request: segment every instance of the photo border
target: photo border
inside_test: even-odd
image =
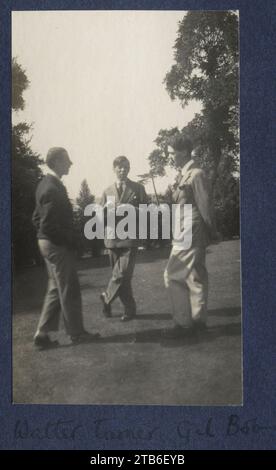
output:
[[[126,1],[62,1],[6,0],[0,7],[1,82],[0,99],[1,152],[0,159],[0,218],[1,222],[0,241],[0,280],[2,287],[0,291],[1,371],[0,408],[1,420],[0,449],[109,449],[267,449],[275,449],[276,421],[276,399],[275,395],[276,369],[275,339],[276,335],[275,294],[276,265],[274,240],[276,231],[275,209],[276,193],[275,176],[275,157],[273,153],[273,123],[275,119],[275,85],[273,79],[273,69],[275,62],[273,51],[273,19],[276,4],[269,0],[254,0]],[[241,138],[241,221],[243,345],[243,406],[227,406],[73,405],[26,405],[12,404],[11,313],[12,309],[11,288],[11,161],[11,111],[10,107],[11,85],[11,10],[87,10],[240,10],[240,95],[241,116],[240,120]],[[31,429],[59,420],[68,421],[81,427],[74,439],[60,435],[50,440],[34,432],[21,439],[16,434],[16,424],[18,420],[25,421]],[[97,422],[106,418],[107,434],[99,434]],[[181,432],[180,424],[185,421],[192,429],[189,435]]]

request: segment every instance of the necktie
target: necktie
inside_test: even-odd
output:
[[[119,183],[117,187],[119,196],[120,198],[122,194],[124,189],[124,185],[123,183]]]

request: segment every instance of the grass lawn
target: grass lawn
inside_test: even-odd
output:
[[[33,346],[33,338],[46,288],[47,278],[44,267],[27,268],[17,273],[14,278],[13,303],[13,403],[70,404],[110,404],[237,405],[242,403],[242,373],[240,287],[240,240],[233,240],[210,246],[208,250],[207,262],[210,283],[208,331],[194,340],[164,341],[161,336],[161,330],[172,325],[169,304],[163,282],[163,273],[169,253],[167,249],[139,252],[133,283],[139,316],[133,322],[121,323],[122,307],[117,299],[113,305],[114,316],[109,320],[103,317],[99,294],[106,286],[110,273],[107,257],[79,261],[79,271],[82,293],[85,326],[88,330],[101,332],[102,340],[98,342],[70,346],[62,329],[58,336],[60,348],[46,351],[36,351]]]

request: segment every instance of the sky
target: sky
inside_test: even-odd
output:
[[[116,156],[125,155],[129,158],[131,166],[129,177],[134,180],[140,175],[149,171],[148,156],[155,147],[154,141],[160,130],[178,126],[181,130],[200,110],[200,103],[193,102],[183,109],[179,101],[171,100],[163,82],[173,63],[173,46],[177,35],[178,23],[186,15],[183,11],[39,11],[12,13],[12,54],[26,71],[31,86],[24,92],[25,109],[13,115],[14,122],[25,121],[33,125],[31,147],[45,159],[48,148],[55,146],[61,146],[66,148],[73,163],[70,174],[63,179],[71,198],[77,197],[82,180],[86,179],[92,193],[98,198],[104,189],[114,181],[112,162]],[[156,179],[157,192],[163,192],[173,177],[173,170],[169,170],[166,177]],[[147,193],[154,193],[150,182],[146,187]]]

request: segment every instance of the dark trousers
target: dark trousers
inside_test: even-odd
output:
[[[38,325],[38,331],[45,333],[58,330],[59,324],[60,314],[62,314],[66,331],[70,335],[77,335],[83,332],[83,325],[81,295],[79,281],[76,269],[75,253],[63,246],[58,246],[52,243],[48,240],[39,240],[39,247],[42,255],[45,261],[48,273],[48,287]]]
[[[137,248],[119,248],[109,249],[109,256],[112,269],[112,276],[106,290],[106,299],[109,304],[118,296],[125,308],[125,314],[130,315],[136,312],[136,304],[133,295],[131,283],[136,260]]]

